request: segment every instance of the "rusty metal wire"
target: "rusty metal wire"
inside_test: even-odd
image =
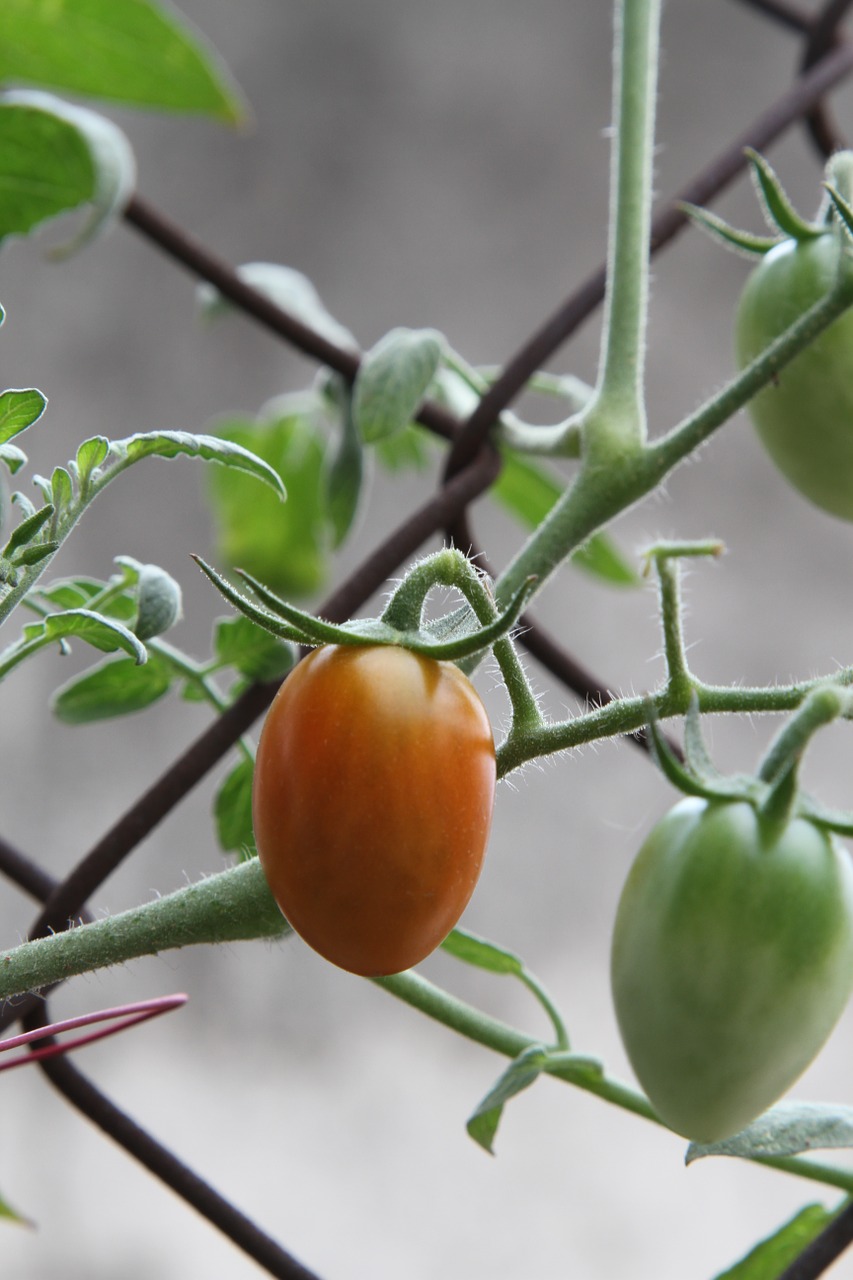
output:
[[[467,506],[494,482],[500,463],[488,440],[493,424],[530,378],[598,307],[605,292],[603,267],[586,279],[511,358],[465,424],[436,404],[425,404],[418,420],[451,444],[442,481],[437,493],[387,537],[319,609],[331,620],[348,618],[437,531],[450,531],[459,546],[471,544]],[[802,120],[822,156],[841,144],[824,98],[853,71],[853,44],[839,29],[853,0],[830,0],[813,16],[781,0],[739,0],[802,38],[801,72],[794,84],[660,211],[653,222],[651,250],[658,253],[686,224],[679,202],[708,203],[744,170],[744,146],[760,149]],[[210,770],[268,706],[276,685],[254,685],[183,753],[95,845],[59,885],[33,861],[0,839],[0,872],[44,904],[30,932],[33,937],[81,918],[90,895]],[[96,1089],[71,1062],[56,1057],[39,1065],[67,1100],[225,1234],[272,1276],[295,1280],[318,1279]],[[358,369],[359,353],[333,344],[250,288],[227,264],[142,199],[135,196],[125,212],[126,223],[188,271],[215,286],[231,302],[288,343],[351,380]],[[554,677],[585,697],[604,697],[608,682],[586,670],[567,650],[533,623],[522,640]],[[785,1272],[785,1280],[815,1280],[847,1246],[853,1234],[853,1214],[846,1212]],[[19,1018],[30,1029],[45,1025],[45,1002],[36,995],[7,1012],[6,1022]]]

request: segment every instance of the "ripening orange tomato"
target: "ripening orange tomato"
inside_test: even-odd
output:
[[[393,646],[327,646],[313,651],[288,677],[271,706],[260,737],[253,789],[253,820],[260,861],[273,894],[286,919],[310,946],[338,967],[366,976],[390,975],[417,964],[433,951],[457,922],[470,899],[481,870],[490,828],[496,780],[495,745],[486,710],[469,679],[452,663],[439,662]]]

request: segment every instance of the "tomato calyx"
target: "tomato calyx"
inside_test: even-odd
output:
[[[537,580],[528,577],[503,610],[498,610],[487,583],[467,558],[453,549],[445,549],[419,562],[396,588],[383,614],[379,618],[357,619],[339,625],[314,616],[283,600],[251,575],[237,568],[236,572],[256,599],[252,599],[240,592],[200,556],[192,557],[224,597],[243,615],[285,641],[311,647],[329,644],[355,646],[395,645],[436,660],[457,662],[478,656],[511,633]],[[466,598],[467,604],[454,612],[425,623],[423,617],[427,594],[436,586],[456,587]]]
[[[782,827],[795,818],[805,818],[821,829],[845,836],[853,835],[853,813],[825,808],[798,787],[798,769],[806,748],[816,730],[839,718],[853,718],[853,692],[845,687],[828,682],[811,689],[797,710],[787,721],[771,743],[754,774],[723,775],[713,763],[702,734],[699,696],[694,692],[685,718],[684,735],[684,760],[680,759],[661,731],[655,716],[650,716],[648,728],[649,741],[656,763],[671,783],[684,794],[708,801],[745,801],[754,807],[762,823],[768,830]]]

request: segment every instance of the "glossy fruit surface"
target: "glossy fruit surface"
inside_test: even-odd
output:
[[[494,742],[486,711],[472,684],[457,667],[390,646],[329,646],[313,651],[286,680],[270,708],[259,742],[253,792],[254,829],[261,863],[273,894],[286,918],[309,945],[337,966],[368,977],[394,973],[418,964],[444,939],[467,905],[481,870],[491,822],[496,775]]]
[[[843,1010],[853,985],[853,873],[848,855],[834,838],[801,818],[775,829],[766,825],[749,802],[684,799],[653,828],[630,871],[618,908],[612,947],[612,988],[621,1035],[636,1075],[662,1119],[677,1132],[699,1142],[716,1142],[739,1131],[776,1101],[813,1060]]]
[[[778,372],[778,377],[750,402],[748,409],[760,437],[772,459],[793,486],[825,512],[853,521],[853,360],[853,311],[848,310],[792,361]],[[736,324],[736,349],[739,366],[744,367],[833,287],[838,257],[838,240],[829,232],[817,238],[797,243],[789,238],[767,253],[747,281],[739,303]]]

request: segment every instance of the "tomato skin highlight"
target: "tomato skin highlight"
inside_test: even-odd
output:
[[[814,1059],[844,1009],[853,985],[853,870],[848,854],[833,837],[801,818],[771,829],[747,801],[707,801],[691,797],[678,803],[652,830],[629,873],[617,911],[611,955],[612,990],[620,1032],[635,1073],[661,1118],[675,1131],[697,1142],[717,1142],[738,1132],[776,1101]]]
[[[849,309],[778,373],[777,378],[748,403],[748,411],[767,452],[792,485],[822,510],[846,520],[853,520],[853,361],[853,313]],[[800,243],[787,239],[768,252],[750,276],[739,301],[735,336],[738,365],[743,368],[832,288],[837,271],[839,241],[830,231],[817,238]]]
[[[287,678],[271,706],[260,737],[253,788],[253,818],[260,861],[273,894],[287,920],[310,946],[340,968],[366,976],[388,975],[412,967],[431,953],[458,921],[473,892],[483,863],[490,828],[496,781],[494,740],[486,711],[472,684],[454,664],[435,661],[393,646],[327,646],[313,651]]]

